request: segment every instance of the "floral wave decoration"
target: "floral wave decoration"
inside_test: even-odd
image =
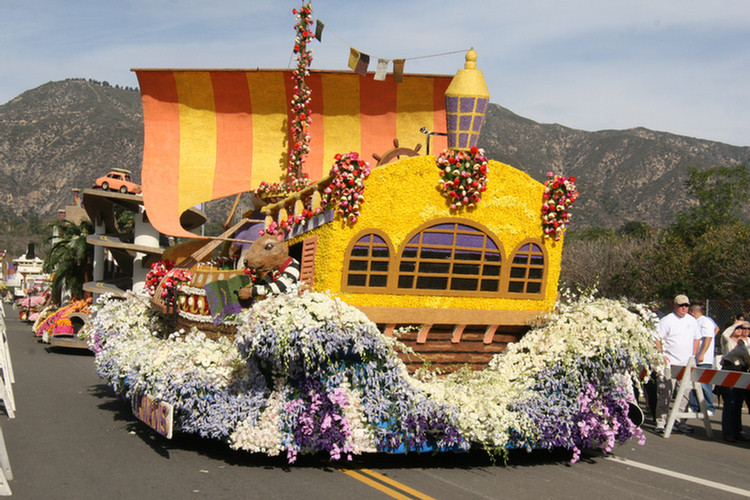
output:
[[[49,306],[42,311],[32,328],[35,336],[42,337],[42,342],[49,342],[50,338],[55,335],[73,335],[74,329],[72,322],[70,318],[71,314],[78,312],[85,314],[89,313],[91,302],[91,298],[74,300],[62,307],[53,306]]]
[[[643,435],[628,417],[628,404],[633,402],[633,374],[660,359],[649,339],[653,321],[647,308],[601,299],[578,300],[560,310],[492,361],[484,371],[472,372],[463,370],[443,378],[427,373],[411,376],[396,353],[404,347],[396,339],[383,336],[359,310],[326,293],[296,292],[265,299],[236,317],[238,332],[234,340],[211,340],[195,329],[167,334],[162,323],[142,298],[132,297],[122,301],[104,295],[94,307],[96,313],[86,327],[99,375],[124,397],[143,394],[175,406],[175,429],[225,441],[233,448],[272,456],[284,454],[291,463],[301,454],[324,453],[332,460],[351,459],[353,455],[371,452],[461,451],[477,445],[501,453],[510,448],[566,448],[572,450],[574,462],[584,448],[609,448],[634,436],[643,442]]]

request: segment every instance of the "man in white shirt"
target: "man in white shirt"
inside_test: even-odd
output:
[[[690,302],[686,295],[676,295],[673,304],[673,312],[660,319],[656,335],[656,341],[657,349],[663,353],[666,365],[685,365],[696,351],[700,336],[698,324],[695,318],[688,314]],[[665,429],[673,388],[669,366],[667,366],[665,373],[657,377],[656,426],[656,433],[663,433]],[[676,432],[690,433],[693,429],[686,424],[683,418],[675,428]],[[688,394],[685,394],[683,400],[679,402],[680,411],[684,411],[689,403]]]
[[[714,359],[714,342],[719,330],[718,326],[713,319],[705,315],[705,307],[701,304],[691,304],[689,310],[689,314],[695,318],[699,327],[700,337],[697,352],[695,353],[696,363],[698,367],[709,368],[715,368],[713,363]],[[712,384],[702,383],[703,393],[707,411],[709,415],[713,415],[715,411],[713,397],[713,389]],[[700,409],[695,391],[691,391],[690,396],[690,409],[697,412]]]

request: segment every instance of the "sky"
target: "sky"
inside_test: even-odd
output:
[[[453,74],[464,65],[464,51],[474,47],[491,95],[491,101],[535,122],[552,123],[589,131],[640,127],[750,147],[750,1],[746,0],[382,0],[313,0],[313,17],[326,25],[321,42],[313,41],[313,69],[346,70],[350,46],[376,58],[406,59],[406,73]],[[292,55],[295,17],[291,9],[301,6],[301,0],[0,0],[0,105],[46,82],[78,77],[132,87],[139,85],[132,68],[288,68],[296,65]]]

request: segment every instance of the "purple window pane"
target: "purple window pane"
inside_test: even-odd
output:
[[[520,252],[527,252],[530,250],[531,244],[525,244],[525,245],[521,247]]]
[[[478,98],[477,101],[476,108],[476,112],[482,114],[486,113],[486,111],[489,100],[485,98]]]
[[[460,117],[460,123],[459,130],[463,132],[464,131],[468,131],[471,127],[472,115],[463,115],[461,116]]]
[[[420,235],[419,233],[412,237],[412,238],[409,242],[409,244],[414,245],[418,244],[419,243],[419,239]]]
[[[457,130],[458,116],[459,115],[451,114],[447,114],[446,117],[446,124],[447,130],[451,131],[452,130]]]
[[[449,131],[448,136],[448,145],[449,149],[455,149],[459,146],[457,146],[458,138],[457,133],[450,133]]]
[[[463,247],[467,247],[482,248],[484,244],[484,239],[485,239],[483,235],[477,235],[457,234],[456,246]]]
[[[369,243],[370,241],[371,235],[368,234],[360,238],[357,242],[358,244],[362,244]]]
[[[425,245],[430,245],[451,246],[453,242],[453,233],[439,233],[423,232],[422,243]]]
[[[474,116],[473,125],[473,131],[478,133],[481,129],[484,120],[484,116],[480,115],[476,115]]]
[[[454,112],[452,113],[458,112],[459,104],[458,106],[459,101],[459,97],[452,97],[446,96],[445,98],[446,110],[448,112]]]
[[[478,138],[478,134],[476,133],[470,133],[469,136],[469,143],[468,147],[471,147],[476,145]]]
[[[472,97],[461,97],[460,100],[460,109],[461,113],[472,113],[475,108],[476,98]]]
[[[467,148],[468,140],[469,139],[468,134],[464,133],[460,133],[459,135],[458,133],[458,147],[461,148]]]
[[[417,248],[413,247],[408,247],[406,248],[405,248],[402,254],[402,258],[408,258],[412,259],[417,257]]]
[[[372,241],[376,243],[383,244],[385,244],[384,240],[380,237],[378,235],[374,235],[373,233],[372,237],[373,239]]]
[[[455,223],[445,223],[436,225],[429,227],[430,230],[440,229],[438,230],[443,230],[454,231],[456,226]]]
[[[485,245],[487,249],[489,249],[497,251],[498,249],[497,245],[495,243],[491,238],[487,238]]]
[[[532,252],[541,254],[542,253],[540,248],[539,246],[535,244],[531,244],[531,250]]]

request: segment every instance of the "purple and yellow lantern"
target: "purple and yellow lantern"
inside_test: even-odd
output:
[[[448,148],[455,150],[467,150],[476,145],[479,134],[486,115],[490,95],[485,81],[482,72],[476,69],[477,53],[471,48],[466,54],[465,68],[457,71],[445,93],[446,117],[448,136]]]

